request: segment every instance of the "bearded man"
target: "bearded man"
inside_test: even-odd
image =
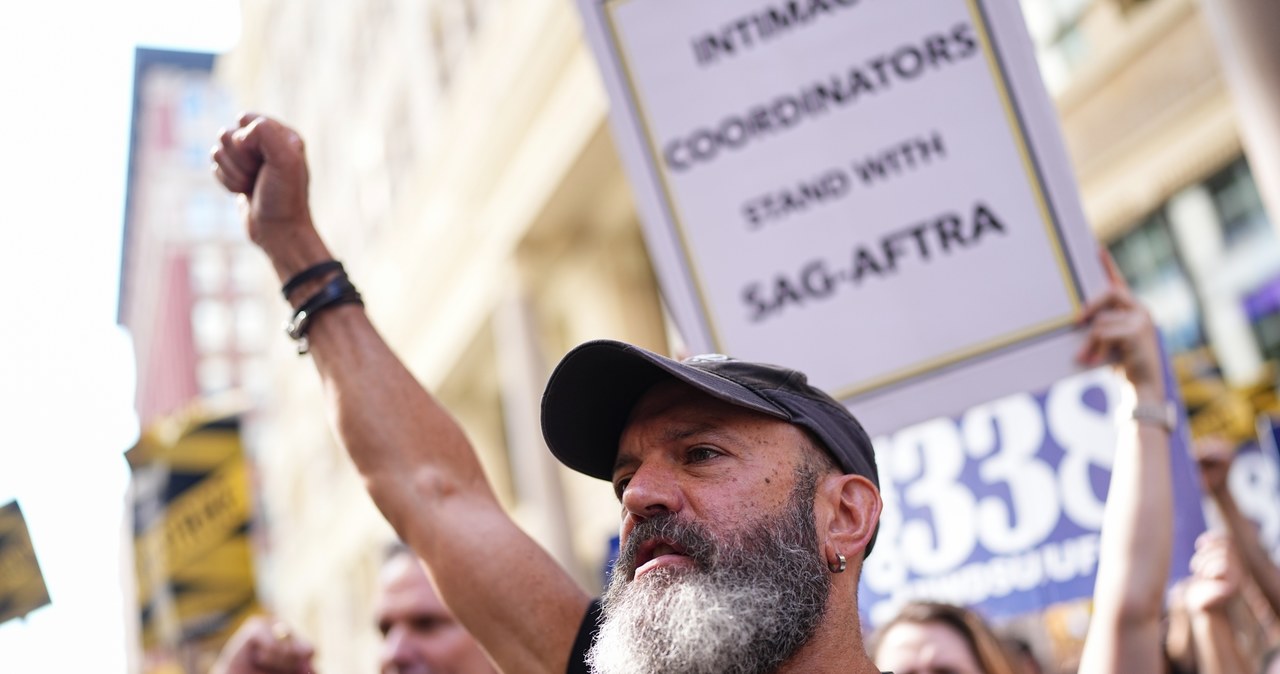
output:
[[[426,565],[442,599],[504,672],[550,672],[737,674],[876,672],[862,644],[855,590],[861,565],[874,540],[881,504],[871,444],[862,428],[843,406],[807,383],[803,374],[782,368],[709,355],[679,362],[615,341],[590,342],[568,353],[552,375],[543,400],[543,431],[551,452],[572,469],[612,482],[622,506],[622,552],[602,602],[593,602],[557,564],[515,525],[496,500],[470,444],[448,412],[416,382],[370,325],[355,289],[315,231],[307,201],[307,171],[301,138],[274,120],[248,115],[220,137],[213,153],[215,176],[231,191],[245,196],[248,235],[269,257],[296,312],[289,333],[309,349],[325,385],[340,437],[382,513]]]

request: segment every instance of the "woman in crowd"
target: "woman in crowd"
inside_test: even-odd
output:
[[[998,639],[980,616],[970,610],[950,604],[931,602],[914,602],[905,606],[897,616],[882,628],[873,652],[873,658],[880,669],[897,674],[1017,674],[1009,658]]]

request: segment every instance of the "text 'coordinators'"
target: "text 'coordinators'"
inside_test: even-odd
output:
[[[731,115],[712,125],[701,127],[662,144],[663,160],[670,171],[681,172],[715,160],[721,153],[740,149],[756,140],[791,129],[832,109],[855,104],[866,96],[883,92],[900,83],[916,80],[924,75],[970,57],[978,52],[978,43],[970,26],[962,23],[945,33],[931,33],[916,43],[904,45],[821,80],[811,82],[797,91],[781,94],[766,102],[751,106],[740,114]]]

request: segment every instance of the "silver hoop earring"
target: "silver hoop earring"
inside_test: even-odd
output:
[[[841,573],[845,571],[847,567],[847,558],[842,554],[837,552],[836,555],[838,561],[834,563],[829,562],[828,567],[831,572],[835,574]]]

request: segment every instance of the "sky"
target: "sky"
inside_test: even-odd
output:
[[[0,287],[6,288],[0,339],[0,505],[17,498],[26,518],[53,604],[0,626],[0,669],[7,674],[126,671],[125,603],[120,587],[120,545],[128,470],[122,454],[135,442],[139,430],[133,409],[134,365],[131,341],[115,321],[126,176],[134,47],[143,46],[221,52],[233,46],[239,30],[239,4],[234,0],[55,0],[0,3],[0,232]]]

